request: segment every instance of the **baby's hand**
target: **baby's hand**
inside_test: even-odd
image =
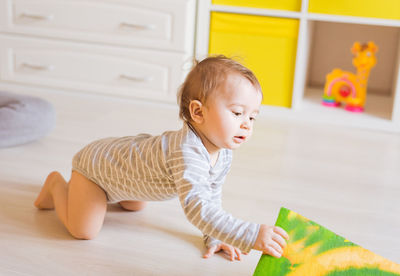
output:
[[[289,237],[285,230],[277,226],[268,226],[261,224],[259,232],[255,243],[253,249],[259,250],[266,254],[279,258],[282,256],[286,243],[285,239],[288,241]]]
[[[220,243],[216,245],[210,247],[204,255],[203,257],[205,258],[209,258],[210,257],[216,253],[222,250],[228,255],[230,260],[232,261],[235,259],[240,261],[241,259],[241,254],[242,254],[241,250],[230,245],[225,243]],[[242,253],[246,255],[248,254],[246,253]]]

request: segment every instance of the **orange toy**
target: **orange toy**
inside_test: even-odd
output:
[[[379,48],[371,41],[366,44],[360,45],[360,42],[355,42],[351,50],[354,56],[352,62],[357,70],[356,74],[336,68],[326,76],[326,81],[322,103],[324,105],[337,107],[342,103],[346,104],[345,109],[354,112],[362,112],[364,108],[366,97],[368,79],[371,68],[377,63],[375,54]]]

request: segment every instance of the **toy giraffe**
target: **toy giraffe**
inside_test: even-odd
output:
[[[379,48],[371,41],[366,44],[360,45],[360,42],[355,42],[351,50],[354,56],[352,62],[357,70],[356,74],[336,68],[326,76],[326,81],[322,103],[324,105],[338,107],[342,102],[346,104],[345,109],[354,112],[363,112],[366,99],[367,85],[369,75],[371,68],[375,66],[376,62],[376,58],[375,54]]]

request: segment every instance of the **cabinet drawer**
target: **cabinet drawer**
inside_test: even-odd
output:
[[[273,105],[287,107],[291,106],[293,80],[296,56],[297,38],[299,21],[294,19],[287,19],[259,16],[232,14],[228,13],[212,12],[211,17],[209,52],[213,54],[223,54],[234,57],[238,57],[241,61],[253,71],[259,80],[264,94],[263,104]]]
[[[301,0],[267,0],[269,1],[261,0],[255,0],[251,1],[245,0],[212,0],[212,3],[218,5],[239,6],[243,7],[260,8],[270,9],[283,10],[296,11],[300,11],[301,7]]]
[[[400,19],[400,0],[337,0],[333,1],[319,0],[309,0],[309,12],[329,14],[351,16],[370,17],[388,19]]]
[[[86,91],[103,94],[145,98],[166,101],[175,101],[176,90],[182,80],[182,71],[183,63],[186,58],[183,54],[168,53],[156,51],[117,49],[113,47],[88,46],[71,43],[31,39],[4,38],[4,36],[0,36],[0,80],[6,81],[67,89]]]
[[[156,49],[165,49],[183,51],[191,50],[193,45],[194,7],[193,0],[170,0],[158,1],[156,6],[153,1],[118,1],[104,0],[100,1],[80,0],[0,0],[0,27],[4,32],[44,36],[49,37],[87,41],[133,46],[139,46]]]

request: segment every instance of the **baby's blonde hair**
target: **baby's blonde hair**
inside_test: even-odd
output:
[[[202,62],[194,61],[194,65],[179,90],[177,96],[178,104],[180,108],[179,117],[186,122],[191,122],[191,117],[189,109],[189,105],[192,100],[198,100],[203,104],[205,104],[210,95],[222,84],[223,84],[229,73],[236,73],[248,79],[255,88],[261,93],[261,88],[259,83],[253,72],[238,62],[232,59],[222,55],[206,57]]]

